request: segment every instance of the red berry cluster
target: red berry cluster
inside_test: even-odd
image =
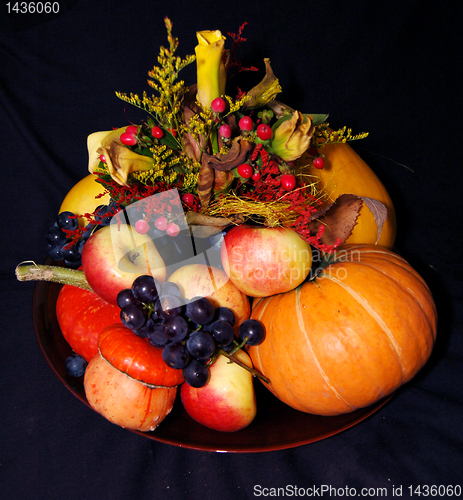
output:
[[[256,146],[250,158],[251,163],[262,163],[259,172],[259,177],[241,185],[237,192],[238,196],[246,197],[265,203],[280,199],[290,202],[289,211],[298,213],[298,217],[289,226],[310,244],[323,251],[331,251],[340,244],[341,240],[336,241],[334,245],[327,245],[320,242],[326,228],[322,224],[314,230],[311,223],[314,219],[316,213],[322,209],[322,202],[307,191],[303,182],[297,183],[294,174],[281,174],[279,165],[260,144]],[[295,189],[296,184],[299,189]]]
[[[120,139],[120,141],[125,145],[130,146],[134,146],[138,143],[137,139],[138,127],[134,125],[132,125],[127,127],[125,132],[121,134]]]
[[[141,131],[138,126],[131,125],[126,128],[126,131],[121,134],[119,139],[123,145],[130,146],[135,146],[139,144],[143,145],[143,138],[139,135]],[[160,126],[156,125],[151,128],[151,134],[153,138],[158,140],[163,138],[165,134],[164,130]],[[175,136],[176,135],[176,131],[167,129]],[[104,156],[99,158],[101,161],[105,162]]]

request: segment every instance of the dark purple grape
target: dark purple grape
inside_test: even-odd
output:
[[[117,302],[118,306],[122,309],[128,305],[137,304],[138,300],[134,297],[132,290],[133,289],[127,288],[129,289],[124,289],[119,292],[117,296]]]
[[[209,330],[214,339],[218,346],[226,346],[233,342],[235,336],[233,328],[231,324],[224,320],[217,320],[212,323]]]
[[[221,349],[228,353],[232,352],[236,347],[236,344],[233,342],[225,346],[221,346]]]
[[[170,316],[179,315],[183,314],[183,301],[178,297],[174,295],[163,295],[156,300],[155,305],[155,311],[158,317],[165,319]]]
[[[79,253],[82,255],[82,252],[85,244],[85,240],[81,239],[76,243],[76,247]]]
[[[77,377],[84,375],[87,366],[87,362],[81,355],[74,354],[66,358],[65,363],[65,367],[67,372],[70,376]]]
[[[72,231],[78,228],[78,220],[74,213],[73,213],[69,211],[64,211],[59,214],[57,218],[57,224],[59,228],[68,230]]]
[[[161,290],[160,295],[174,295],[180,298],[182,297],[182,294],[180,289],[176,283],[170,282],[169,283],[168,281],[161,284]]]
[[[210,375],[209,370],[204,364],[194,358],[188,365],[184,368],[182,373],[186,383],[195,388],[199,388],[205,386],[209,380]]]
[[[114,213],[118,212],[121,208],[117,201],[116,201],[112,199],[111,200],[109,204],[109,207],[112,212],[113,213]]]
[[[95,216],[95,220],[98,221],[102,218],[101,217],[105,215],[105,210],[106,212],[107,206],[103,204],[98,206],[97,206],[94,211]]]
[[[253,319],[247,319],[240,324],[239,331],[239,338],[242,342],[247,338],[247,345],[253,346],[261,344],[264,341],[266,334],[264,325],[260,321]]]
[[[199,330],[192,333],[189,337],[186,343],[186,346],[190,354],[195,358],[201,360],[206,360],[210,358],[215,351],[216,347],[216,344],[214,339],[210,333]]]
[[[179,342],[173,342],[175,343],[170,343],[164,346],[162,353],[163,360],[168,366],[174,369],[183,369],[187,367],[190,361],[190,356],[188,351],[185,345]]]
[[[100,227],[101,226],[106,226],[110,224],[112,217],[112,210],[111,206],[107,205],[100,205],[95,211],[95,221],[99,222]]]
[[[141,308],[134,304],[130,304],[121,309],[120,315],[122,323],[128,328],[132,330],[137,330],[141,328],[145,324],[146,320],[144,312]]]
[[[66,267],[74,269],[78,269],[81,265],[81,261],[80,259],[77,261],[71,261],[65,260],[64,262],[66,266]]]
[[[233,311],[229,308],[225,307],[220,307],[216,309],[215,313],[214,320],[223,320],[227,322],[233,327],[235,324],[235,315]]]
[[[215,310],[211,302],[205,297],[194,297],[187,303],[186,308],[186,314],[193,322],[197,324],[202,325],[210,323],[213,319]]]
[[[47,242],[51,244],[52,245],[59,245],[63,246],[67,240],[67,238],[65,234],[60,228],[56,227],[51,227],[48,231],[46,235]]]
[[[167,337],[173,342],[177,342],[181,341],[185,339],[188,333],[188,324],[184,317],[177,315],[167,317],[164,321],[164,332]]]
[[[164,333],[163,320],[153,320],[153,325],[148,333],[148,339],[151,344],[157,347],[163,347],[170,341]]]
[[[143,275],[136,278],[133,283],[132,286],[133,295],[139,300],[144,303],[152,303],[156,301],[158,297],[158,289],[161,287],[157,279],[150,275]]]
[[[84,241],[87,241],[93,233],[94,233],[99,229],[102,227],[94,223],[90,223],[85,226],[84,231],[81,236]]]
[[[48,244],[47,253],[52,259],[56,261],[60,261],[62,260],[62,256],[61,252],[62,248],[61,245],[56,245]]]
[[[132,329],[133,333],[142,338],[148,338],[150,334],[154,331],[154,321],[150,318],[148,318],[143,326],[137,329]]]
[[[63,259],[69,262],[76,262],[80,261],[81,257],[81,255],[76,245],[65,244],[62,249],[61,252]]]

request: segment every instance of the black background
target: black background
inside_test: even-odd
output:
[[[0,496],[4,498],[90,499],[213,498],[254,498],[254,486],[268,487],[327,485],[335,487],[386,487],[392,499],[392,486],[403,485],[403,498],[408,498],[408,485],[462,484],[463,414],[462,363],[463,356],[461,235],[461,69],[462,51],[460,31],[463,10],[459,2],[407,1],[327,1],[273,0],[166,2],[135,0],[128,2],[82,0],[60,3],[60,15],[38,16],[10,13],[3,2],[0,8],[0,109],[2,222],[1,227],[1,379]],[[160,45],[166,45],[163,17],[169,16],[180,39],[179,55],[193,54],[197,30],[212,29],[235,33],[247,21],[239,56],[245,66],[258,65],[260,73],[250,73],[242,80],[245,90],[263,78],[263,58],[268,56],[284,90],[279,99],[306,113],[330,113],[330,124],[336,128],[347,125],[356,132],[369,131],[369,138],[352,145],[383,180],[394,201],[398,220],[397,250],[424,276],[434,295],[439,311],[438,342],[426,367],[381,410],[359,425],[327,439],[294,449],[253,454],[223,454],[184,449],[150,440],[112,425],[82,404],[61,383],[45,361],[35,338],[31,315],[32,284],[16,282],[14,268],[21,260],[43,260],[46,250],[44,236],[68,190],[87,173],[86,137],[91,133],[136,122],[140,115],[115,97],[115,92],[151,92],[146,82],[147,71],[155,64]],[[187,84],[195,81],[194,67],[184,74]]]

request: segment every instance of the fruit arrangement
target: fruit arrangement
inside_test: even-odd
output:
[[[47,233],[48,255],[57,265],[20,264],[15,271],[19,280],[45,280],[63,283],[55,308],[61,332],[75,353],[65,361],[70,375],[82,378],[89,405],[116,425],[140,431],[153,431],[167,416],[178,398],[190,417],[208,428],[231,433],[250,425],[258,410],[253,383],[262,383],[279,399],[296,410],[321,415],[336,415],[372,405],[411,379],[428,360],[435,342],[437,319],[431,292],[413,268],[391,250],[395,237],[395,215],[392,201],[379,179],[346,142],[364,138],[367,134],[354,135],[350,129],[331,130],[325,114],[302,114],[275,99],[282,90],[267,58],[264,79],[247,93],[238,89],[233,97],[225,91],[235,73],[256,68],[243,68],[236,56],[244,26],[231,36],[232,49],[225,49],[225,38],[220,31],[199,31],[195,55],[179,58],[170,20],[165,19],[169,47],[161,47],[157,65],[149,73],[148,83],[158,95],[115,93],[120,99],[142,110],[147,117],[140,122],[88,136],[89,172],[64,198],[56,220]],[[197,65],[197,83],[187,88],[178,73],[195,60]]]

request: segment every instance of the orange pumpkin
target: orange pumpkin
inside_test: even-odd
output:
[[[384,204],[389,212],[379,240],[377,242],[377,226],[374,216],[368,207],[363,204],[356,224],[346,243],[353,244],[377,244],[389,248],[393,247],[396,235],[396,216],[392,201],[386,189],[378,177],[356,152],[346,143],[326,145],[318,151],[324,160],[324,167],[320,169],[315,168],[307,157],[300,160],[305,165],[309,164],[309,172],[317,181],[318,187],[326,196],[324,201],[325,205],[332,203],[342,194],[352,194],[363,197],[371,198]]]
[[[326,267],[315,280],[308,281],[290,292],[260,299],[253,307],[251,317],[263,322],[267,331],[266,339],[261,345],[248,348],[254,367],[270,379],[269,390],[285,403],[298,410],[319,415],[333,415],[347,413],[372,404],[387,396],[412,378],[422,367],[430,356],[436,336],[437,318],[434,301],[426,283],[405,260],[387,249],[371,245],[348,245],[336,253],[337,260]]]

